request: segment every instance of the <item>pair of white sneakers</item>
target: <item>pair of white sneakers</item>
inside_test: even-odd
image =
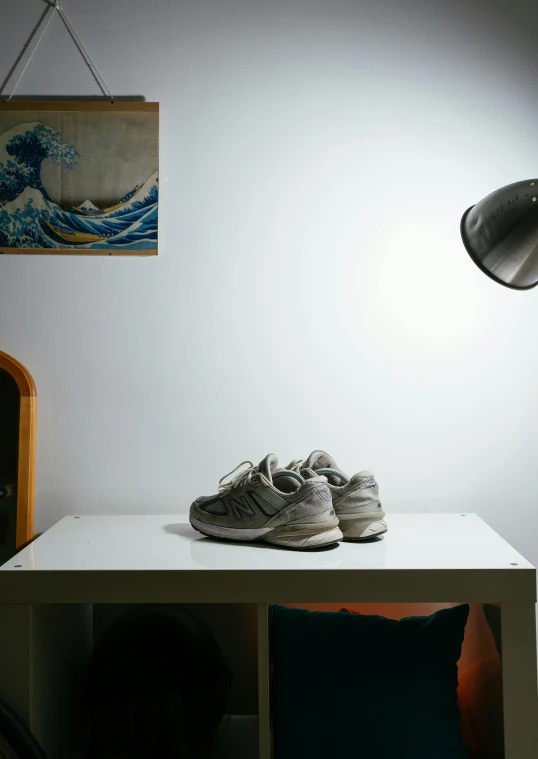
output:
[[[256,466],[249,461],[244,462],[220,480],[217,495],[195,499],[190,509],[190,522],[196,530],[208,536],[238,541],[262,541],[290,548],[305,549],[321,547],[343,540],[362,541],[381,535],[388,530],[379,498],[378,486],[372,472],[361,471],[349,477],[340,470],[333,459],[325,452],[316,449],[306,460],[295,460],[285,469],[279,468],[277,456],[269,454]],[[231,480],[225,481],[241,467],[245,467]]]

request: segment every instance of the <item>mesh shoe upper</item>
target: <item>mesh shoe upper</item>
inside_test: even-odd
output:
[[[242,529],[255,529],[269,525],[273,527],[294,520],[312,517],[324,513],[332,507],[331,494],[325,476],[315,475],[307,480],[298,472],[279,469],[277,457],[270,453],[256,467],[249,462],[242,462],[249,467],[239,473],[232,481],[222,483],[227,477],[222,478],[217,495],[197,498],[191,506],[190,516],[201,522],[222,527],[231,527]]]

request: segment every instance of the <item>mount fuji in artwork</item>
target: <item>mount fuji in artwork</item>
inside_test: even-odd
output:
[[[64,199],[63,187],[69,188],[74,182],[69,178],[76,173],[78,187],[87,188],[89,178],[84,175],[86,166],[95,172],[95,149],[82,153],[74,142],[65,142],[60,131],[44,121],[23,121],[2,132],[0,121],[0,247],[5,252],[36,252],[109,253],[155,254],[157,250],[158,210],[158,170],[153,171],[150,175],[147,160],[141,170],[147,172],[122,196],[114,195],[114,165],[109,163],[103,170],[111,172],[111,180],[107,186],[106,203],[101,190],[98,197],[88,197],[80,202],[69,201],[69,192]],[[123,183],[136,173],[136,167],[123,176]],[[47,184],[47,179],[54,179],[55,193]],[[117,122],[108,125],[109,130],[121,127]],[[118,174],[121,170],[122,155],[118,155]],[[153,164],[157,170],[157,155]]]

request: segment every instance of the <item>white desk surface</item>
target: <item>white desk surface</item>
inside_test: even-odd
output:
[[[300,552],[259,544],[228,543],[206,538],[192,529],[185,516],[157,515],[66,517],[0,568],[0,603],[46,602],[167,601],[255,602],[302,601],[465,601],[527,601],[536,599],[535,568],[475,514],[388,514],[389,531],[380,541],[368,543],[341,543],[327,550]]]

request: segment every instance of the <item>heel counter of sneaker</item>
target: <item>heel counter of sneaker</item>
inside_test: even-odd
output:
[[[369,510],[373,511],[378,510],[382,514],[382,506],[379,491],[379,487],[377,482],[372,474],[368,473],[363,476],[361,474],[353,476],[347,485],[343,488],[341,493],[337,494],[333,491],[333,500],[336,510],[357,508],[365,511]]]

